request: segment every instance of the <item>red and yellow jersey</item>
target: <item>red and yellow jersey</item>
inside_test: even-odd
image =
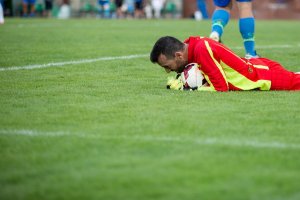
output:
[[[190,46],[188,46],[188,62],[190,63],[194,62],[199,64],[199,67],[203,73],[205,78],[209,82],[209,87],[202,87],[198,90],[211,91],[247,90],[255,90],[253,89],[263,90],[280,89],[278,90],[290,89],[290,85],[291,77],[295,74],[284,69],[280,64],[265,58],[260,58],[247,60],[238,56],[225,46],[208,38],[200,37],[191,37],[183,41]],[[272,87],[272,81],[279,83]],[[278,81],[275,74],[278,74]]]

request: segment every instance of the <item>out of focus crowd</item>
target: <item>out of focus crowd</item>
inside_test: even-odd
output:
[[[23,17],[58,18],[62,19],[75,18],[96,18],[113,19],[134,18],[139,19],[144,18],[148,19],[157,18],[194,18],[198,20],[209,19],[212,15],[215,8],[213,4],[214,1],[204,0],[0,0],[0,24],[4,24],[4,17]],[[253,8],[256,18],[261,19],[300,19],[300,0],[261,0],[259,1],[253,1]],[[232,15],[234,18],[238,17],[237,10],[233,9]]]
[[[11,0],[14,13],[6,13],[7,16],[34,17],[55,17],[65,19],[72,17],[84,17],[109,18],[177,18],[181,17],[182,1],[180,0]],[[10,1],[8,0],[2,0],[7,3]]]

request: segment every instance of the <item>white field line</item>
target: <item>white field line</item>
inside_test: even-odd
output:
[[[219,146],[239,147],[243,148],[244,147],[248,147],[256,149],[266,149],[264,148],[273,149],[291,149],[300,150],[300,144],[285,143],[281,142],[273,141],[263,142],[255,140],[251,140],[247,139],[248,140],[229,139],[208,137],[202,137],[195,138],[187,137],[161,136],[139,135],[141,136],[133,135],[135,136],[125,135],[113,135],[115,136],[96,134],[80,134],[60,131],[56,132],[42,132],[31,130],[0,130],[0,136],[14,136],[19,135],[31,137],[65,137],[63,136],[72,137],[76,137],[89,139],[110,140],[120,140],[148,142],[160,142],[187,143],[200,145]]]
[[[121,56],[111,57],[103,57],[92,59],[85,59],[74,61],[57,62],[42,64],[38,64],[22,66],[1,67],[0,68],[0,72],[3,71],[10,71],[23,70],[27,70],[43,68],[56,67],[68,65],[74,65],[78,64],[91,63],[103,61],[118,60],[126,60],[130,59],[141,58],[149,56],[149,54],[140,54],[136,55]],[[270,49],[279,48],[277,49],[286,48],[295,48],[300,47],[300,43],[296,45],[274,45],[260,46],[256,46],[258,50],[259,49]],[[245,47],[237,46],[235,47],[231,47],[231,49],[242,49]]]
[[[256,45],[256,49],[274,49],[279,48],[277,49],[291,48],[295,48],[300,47],[300,44],[296,45],[290,45],[286,44],[288,45],[270,45],[264,46]],[[235,47],[231,47],[231,49],[243,49],[245,48],[241,46],[237,46]]]
[[[75,65],[79,64],[92,63],[102,61],[121,60],[126,60],[138,58],[142,58],[150,55],[146,54],[141,54],[139,55],[131,55],[125,56],[107,57],[103,57],[92,59],[85,59],[74,61],[56,62],[43,64],[39,64],[22,66],[3,67],[0,67],[0,71],[8,71],[23,70],[27,70],[43,68],[55,67],[69,65]]]

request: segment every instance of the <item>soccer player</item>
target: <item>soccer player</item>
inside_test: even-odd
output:
[[[254,37],[255,29],[255,19],[253,15],[252,6],[252,0],[236,0],[238,8],[239,14],[239,29],[244,42],[244,46],[246,53],[245,57],[247,58],[254,57],[258,57],[256,53],[255,46],[255,41]],[[232,0],[213,0],[216,7],[214,12],[212,16],[212,31],[209,37],[220,42],[225,26],[228,24],[230,17],[230,12],[232,8]]]
[[[209,19],[209,16],[207,11],[206,0],[197,0],[197,7],[199,12],[201,12],[202,18],[205,19]]]
[[[143,0],[135,0],[135,6],[134,17],[137,18],[142,18],[144,16],[143,7]]]
[[[173,37],[167,36],[159,39],[155,44],[150,55],[150,60],[154,63],[156,63],[163,67],[168,72],[173,71],[178,73],[182,72],[185,66],[189,63],[197,63],[205,78],[209,85],[200,87],[197,90],[204,91],[218,91],[241,90],[300,90],[300,74],[289,71],[285,69],[278,63],[266,58],[253,58],[249,59],[241,58],[234,53],[222,44],[215,41],[209,38],[201,37],[190,37],[183,42]],[[178,83],[172,89],[180,89],[182,84],[177,78]]]
[[[109,2],[110,4],[109,0],[98,0],[98,3],[100,7],[99,8],[99,13],[101,16],[102,17],[106,18],[110,18],[110,6]]]
[[[117,19],[118,18],[123,18],[124,16],[124,14],[122,10],[123,0],[115,0],[116,10]]]
[[[23,17],[29,17],[27,16],[34,17],[35,15],[35,6],[36,0],[23,0]],[[28,5],[29,7],[29,12],[28,9]]]

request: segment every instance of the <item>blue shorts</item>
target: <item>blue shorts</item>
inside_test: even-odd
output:
[[[231,0],[214,0],[214,4],[217,6],[221,7],[225,7],[229,4]],[[235,0],[238,2],[252,2],[252,0]]]
[[[23,0],[23,3],[26,4],[35,4],[36,0]]]

